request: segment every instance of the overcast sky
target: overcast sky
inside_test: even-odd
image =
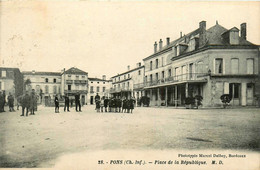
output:
[[[235,26],[240,29],[240,24],[247,21],[247,39],[256,44],[260,44],[260,2],[154,2],[93,2],[79,1],[75,2],[19,1],[6,1],[1,2],[0,13],[1,18],[0,23],[0,52],[1,66],[18,67],[23,71],[60,71],[64,68],[69,69],[72,65],[89,73],[89,77],[100,77],[104,74],[110,77],[127,70],[127,65],[133,67],[144,58],[152,54],[154,42],[162,38],[165,45],[166,37],[170,37],[171,41],[180,37],[180,31],[186,34],[198,28],[199,22],[203,20],[207,21],[207,28],[215,25],[216,21],[221,25],[229,29]]]

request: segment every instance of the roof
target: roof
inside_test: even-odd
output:
[[[11,71],[9,70],[15,71],[19,71],[20,72],[19,68],[5,67],[0,67],[1,71],[2,69],[6,70]]]
[[[143,66],[145,65],[138,67],[135,68],[122,73],[112,77],[110,78],[114,78],[122,75],[127,74],[136,70],[138,70],[145,67]]]
[[[230,44],[224,40],[222,34],[225,34],[226,32],[233,31],[239,31],[239,29],[235,27],[234,27],[230,29],[229,30],[225,28],[217,23],[215,23],[217,24],[206,30],[206,44],[203,45],[198,48],[200,48],[210,45],[223,45],[230,46]],[[200,33],[200,28],[197,29],[171,42],[170,43],[170,44],[165,46],[159,51],[143,59],[143,61],[144,61],[159,55],[172,50],[172,46],[173,47],[178,44],[182,44],[182,43],[185,39],[185,37],[188,41],[193,37],[194,37]],[[239,37],[239,44],[237,45],[255,46],[257,46],[241,37]],[[183,53],[186,53],[186,51],[183,51]]]
[[[88,73],[79,69],[75,67],[73,67],[65,71],[65,74],[77,74],[84,75],[88,75]]]
[[[90,82],[91,81],[104,81],[108,82],[110,80],[105,80],[98,78],[88,78]]]
[[[59,76],[62,74],[59,72],[39,72],[27,71],[23,71],[22,74],[25,75],[42,75],[55,76]]]

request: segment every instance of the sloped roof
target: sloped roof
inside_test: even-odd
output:
[[[59,76],[62,74],[59,72],[37,72],[27,71],[23,71],[22,74],[25,75],[42,75],[55,76]]]
[[[65,74],[77,74],[84,75],[88,75],[88,73],[79,69],[75,67],[73,67],[65,71]]]

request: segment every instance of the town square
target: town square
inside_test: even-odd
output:
[[[171,164],[178,169],[259,169],[260,133],[260,39],[259,2],[214,2],[144,1],[138,2],[104,1],[26,1],[13,0],[0,2],[0,140],[0,168],[43,168],[68,169],[172,169]]]

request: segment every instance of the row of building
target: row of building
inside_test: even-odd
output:
[[[212,27],[207,29],[205,21],[201,21],[197,29],[185,35],[181,34],[179,38],[171,42],[167,37],[165,46],[161,38],[159,42],[154,42],[154,53],[148,56],[143,59],[143,65],[140,61],[132,70],[129,65],[127,71],[116,75],[107,80],[105,75],[101,79],[88,77],[88,73],[77,68],[73,67],[67,70],[60,72],[21,72],[16,68],[0,68],[0,89],[12,92],[17,95],[21,94],[24,89],[35,89],[36,93],[40,96],[40,100],[46,103],[57,94],[63,95],[67,93],[72,97],[78,91],[81,95],[82,104],[94,104],[94,96],[98,93],[102,96],[117,96],[130,98],[133,95],[137,100],[144,96],[150,97],[150,105],[155,106],[181,106],[185,104],[185,98],[199,95],[203,97],[203,106],[209,107],[222,105],[220,96],[224,94],[230,94],[232,98],[231,104],[245,106],[252,105],[256,105],[260,98],[259,63],[260,50],[259,46],[247,41],[247,36],[246,23],[240,24],[240,30],[235,27],[227,29],[217,23]]]
[[[67,93],[73,102],[74,98],[74,94],[79,93],[81,97],[81,102],[84,106],[84,104],[94,104],[94,96],[98,93],[102,96],[108,96],[110,87],[110,80],[107,80],[105,74],[102,79],[96,78],[92,78],[88,77],[88,73],[77,68],[73,67],[67,70],[64,69],[62,72],[46,72],[26,71],[22,72],[17,68],[10,68],[0,67],[0,90],[5,90],[6,94],[10,92],[16,96],[22,95],[24,90],[31,91],[33,88],[38,96],[38,102],[47,105],[53,104],[53,99],[57,94],[61,97]]]
[[[197,29],[185,35],[181,34],[179,38],[171,42],[167,37],[165,46],[161,38],[159,42],[154,42],[154,53],[148,56],[143,59],[143,67],[139,62],[136,68],[112,77],[112,88],[111,93],[115,96],[127,96],[131,95],[137,97],[146,96],[150,98],[150,104],[153,106],[180,106],[185,104],[185,98],[199,95],[203,97],[203,105],[206,107],[213,107],[223,105],[219,97],[224,94],[229,94],[232,98],[231,104],[244,106],[255,105],[259,102],[260,93],[259,70],[259,58],[260,54],[259,46],[247,41],[247,36],[246,23],[240,24],[240,30],[235,27],[227,29],[217,23],[212,27],[207,29],[206,25],[206,21],[201,21]]]

